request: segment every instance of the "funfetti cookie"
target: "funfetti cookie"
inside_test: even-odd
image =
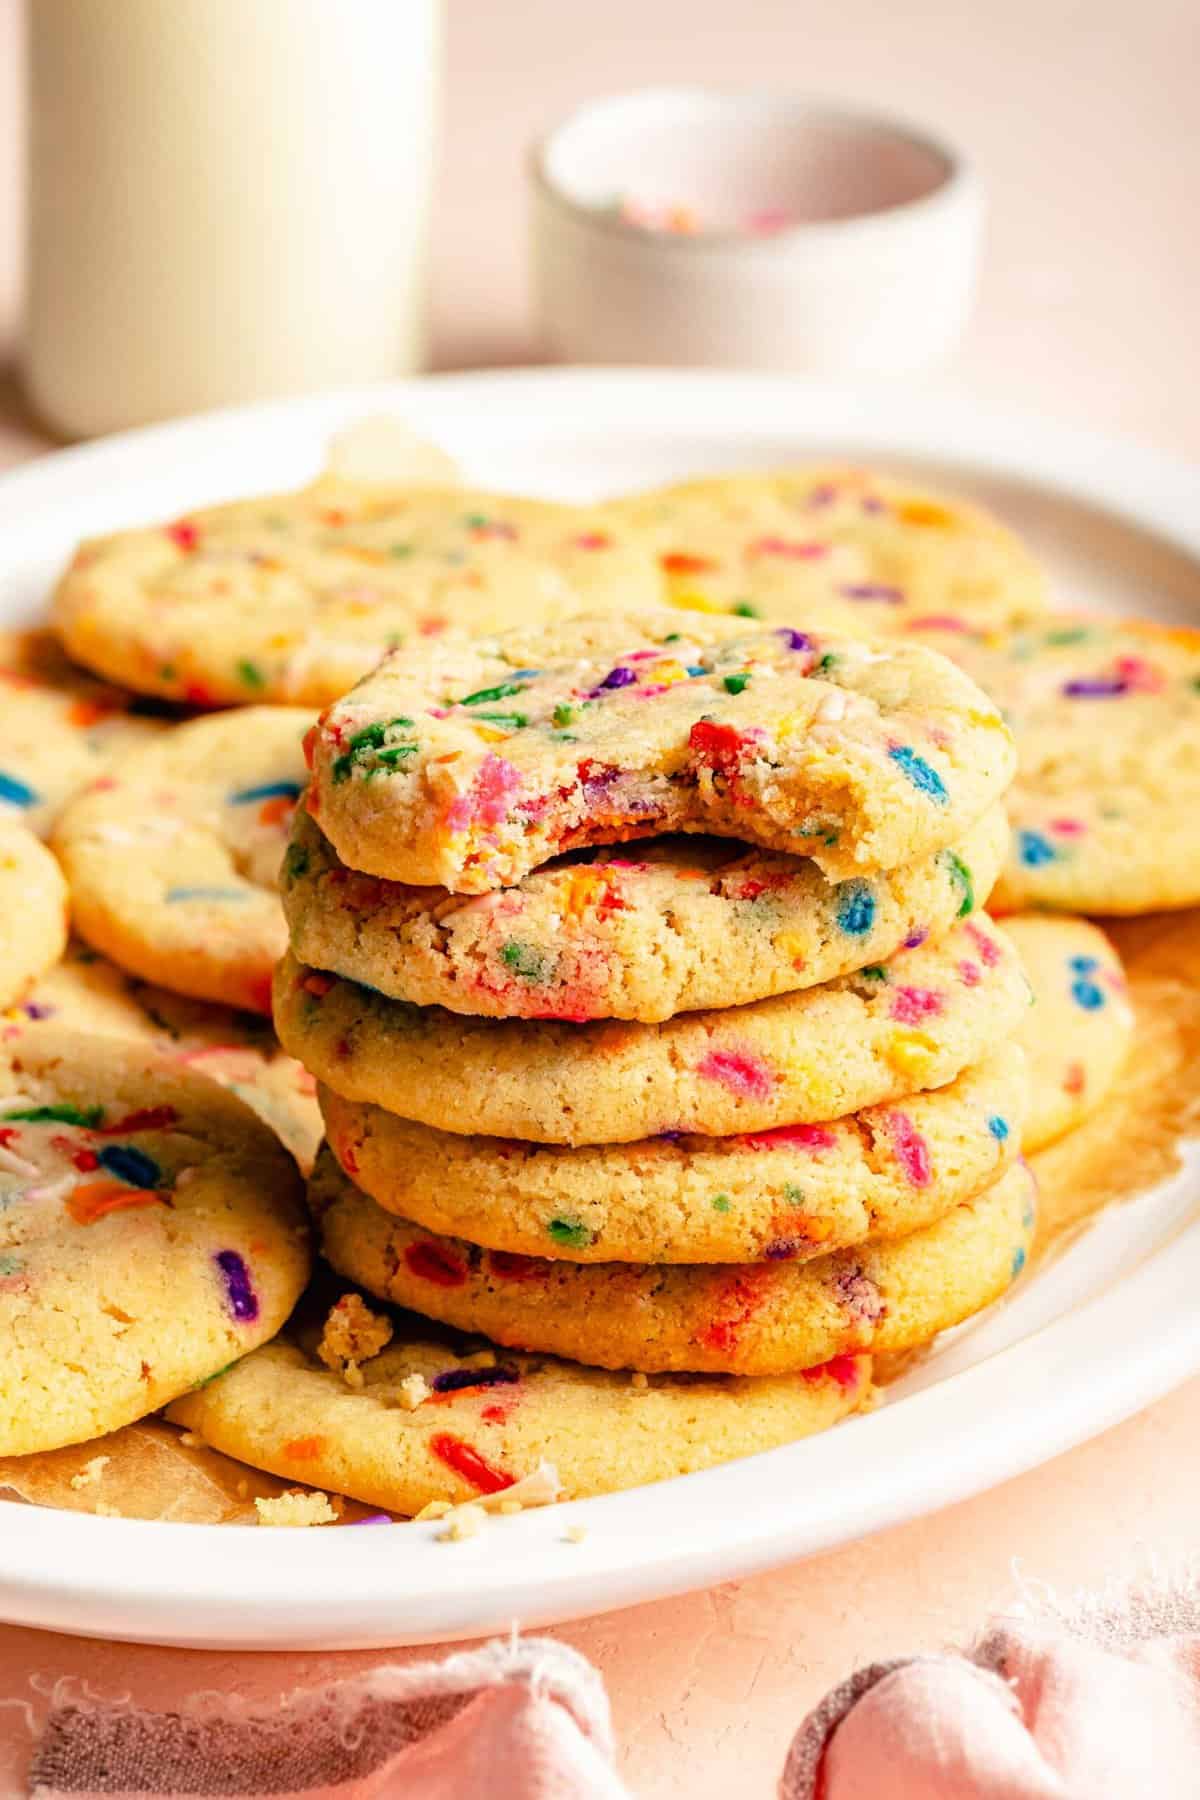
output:
[[[18,1000],[32,982],[57,960],[66,945],[68,930],[68,899],[66,882],[54,857],[31,831],[0,817],[0,1008]]]
[[[1008,799],[1014,842],[995,899],[1005,911],[1034,907],[1068,911],[1128,914],[1200,904],[1200,632],[1140,623],[1061,615],[1023,632],[978,634],[951,620],[921,629],[920,638],[958,661],[1000,705],[1018,743],[1018,771]]]
[[[161,720],[132,712],[133,696],[100,682],[67,661],[54,634],[47,629],[0,633],[0,818],[10,815],[44,837],[65,799],[99,775],[113,755],[151,738],[164,727]]]
[[[1014,766],[1009,736],[992,704],[947,661],[907,644],[883,644],[661,611],[587,619],[480,640],[435,640],[398,652],[323,714],[311,741],[313,779],[306,803],[344,862],[364,872],[470,894],[510,885],[565,850],[684,831],[731,837],[811,859],[835,881],[911,862],[953,844],[1002,794]]]
[[[324,1255],[338,1273],[384,1299],[428,1314],[459,1329],[483,1332],[499,1344],[584,1359],[600,1367],[661,1371],[702,1371],[762,1376],[796,1372],[844,1353],[903,1350],[920,1344],[975,1313],[1003,1293],[1026,1260],[1034,1225],[1034,1183],[1025,1163],[1016,1164],[980,1195],[907,1237],[863,1244],[807,1262],[697,1265],[585,1264],[483,1250],[466,1240],[435,1235],[383,1210],[354,1187],[327,1152],[319,1153],[308,1191]]]
[[[953,846],[881,875],[832,882],[809,860],[748,848],[731,840],[695,836],[645,840],[626,851],[582,851],[531,873],[516,887],[466,898],[359,874],[344,865],[304,809],[298,809],[280,878],[295,956],[404,1000],[479,1016],[576,1020],[616,1017],[655,1022],[686,1010],[737,1005],[816,984],[889,957],[909,940],[935,935],[984,904],[1007,851],[1008,829],[1002,808],[994,807]]]
[[[347,690],[393,645],[455,628],[487,631],[518,621],[554,620],[578,611],[657,604],[662,584],[653,556],[627,527],[597,518],[587,509],[449,487],[389,486],[326,478],[305,489],[199,510],[145,529],[124,531],[81,544],[54,597],[54,621],[73,657],[142,693],[200,705],[261,702],[321,705]]]
[[[286,1318],[307,1279],[310,1261],[299,1175],[275,1135],[237,1099],[203,1077],[170,1064],[152,1050],[72,1033],[33,1029],[0,1050],[0,1454],[19,1455],[83,1441],[142,1417],[272,1337]]]
[[[275,1021],[284,1047],[333,1091],[445,1131],[572,1145],[629,1142],[675,1131],[716,1137],[826,1121],[943,1085],[1007,1040],[1030,1005],[1028,984],[1014,950],[983,914],[879,964],[816,987],[738,1008],[682,1014],[656,1025],[600,1021],[579,1025],[543,1021],[483,1020],[398,1002],[286,957],[278,968],[275,991]]]
[[[288,939],[276,884],[291,816],[305,778],[301,739],[313,715],[298,709],[256,707],[182,724],[118,765],[63,810],[52,840],[71,884],[74,923],[88,942],[134,974],[192,996],[268,1012],[271,970]]]
[[[408,1315],[397,1316],[349,1291],[331,1311],[326,1325],[306,1319],[220,1377],[171,1405],[168,1416],[212,1446],[248,1464],[407,1516],[435,1503],[533,1504],[618,1491],[700,1470],[819,1432],[871,1403],[870,1360],[849,1354],[798,1374],[754,1381],[723,1377],[628,1376],[543,1356],[525,1356],[450,1335]],[[336,1352],[355,1347],[355,1336],[363,1338],[363,1359],[341,1362]]]
[[[705,477],[627,497],[611,505],[614,518],[634,525],[655,548],[673,600],[680,607],[732,613],[840,631],[894,632],[925,616],[950,614],[984,627],[1010,624],[1042,614],[1047,606],[1045,578],[1034,559],[1013,532],[975,503],[864,468],[812,466],[789,471]]]
[[[190,998],[131,976],[80,940],[72,940],[61,960],[36,980],[0,1019],[0,1047],[32,1024],[118,1038],[156,1047],[166,1056],[227,1086],[275,1130],[305,1172],[311,1167],[323,1129],[312,1076],[282,1051],[269,1021],[253,1013]]]
[[[1029,914],[1006,919],[1005,926],[1030,978],[1034,1001],[1019,1035],[1028,1055],[1032,1102],[1025,1134],[1025,1148],[1034,1151],[1064,1135],[1101,1105],[1119,1076],[1132,1042],[1135,1022],[1120,957],[1106,935],[1090,922],[1076,918]]]
[[[1008,1043],[945,1087],[823,1124],[807,1124],[720,1138],[671,1133],[629,1144],[568,1148],[442,1132],[321,1089],[320,1100],[330,1147],[347,1176],[380,1205],[428,1229],[506,1252],[590,1262],[750,1262],[808,1258],[867,1239],[900,1236],[933,1221],[995,1181],[1019,1151],[1030,1088],[1024,1053]]]

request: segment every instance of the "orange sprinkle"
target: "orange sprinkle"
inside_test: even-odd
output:
[[[67,717],[69,725],[82,729],[87,729],[111,715],[117,708],[117,702],[89,699],[76,699],[69,708]]]
[[[912,499],[897,506],[897,514],[904,523],[933,528],[948,529],[957,525],[957,517],[951,509],[936,502]]]
[[[78,1184],[65,1201],[65,1208],[73,1220],[80,1225],[92,1225],[112,1212],[167,1203],[165,1195],[156,1191],[129,1187],[117,1181],[104,1179]]]
[[[324,997],[335,985],[335,977],[318,971],[314,971],[302,977],[300,984],[305,991],[317,997]]]
[[[282,1445],[282,1455],[293,1461],[306,1461],[313,1460],[321,1454],[325,1446],[325,1439],[318,1434],[294,1439]]]
[[[277,825],[288,818],[294,809],[295,801],[290,795],[277,795],[265,801],[260,808],[258,817],[260,824],[267,826]]]

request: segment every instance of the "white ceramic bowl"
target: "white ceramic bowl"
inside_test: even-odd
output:
[[[788,368],[818,373],[890,374],[916,370],[951,350],[962,332],[973,294],[983,209],[979,179],[955,149],[891,119],[765,91],[647,89],[587,104],[536,147],[531,165],[534,282],[544,347],[552,357],[568,361]],[[650,209],[693,208],[702,227],[691,234],[643,227],[625,215],[629,205]],[[763,214],[774,215],[771,229],[755,228]]]

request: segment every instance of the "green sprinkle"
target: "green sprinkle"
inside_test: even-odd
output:
[[[158,673],[161,680],[170,682],[175,680],[177,675],[177,670],[173,664],[164,664],[160,666]]]
[[[68,1103],[58,1103],[15,1111],[2,1115],[5,1120],[15,1120],[27,1122],[55,1122],[78,1126],[87,1129],[93,1129],[101,1123],[104,1115],[104,1108],[98,1105],[80,1108]]]
[[[559,703],[554,709],[552,717],[553,723],[556,727],[564,728],[574,722],[575,710],[569,703]]]
[[[491,522],[487,514],[477,513],[472,513],[464,516],[464,522],[470,529],[479,530],[488,528]]]
[[[593,1238],[590,1230],[578,1220],[559,1217],[549,1221],[546,1228],[549,1236],[556,1244],[573,1249],[583,1249],[589,1247]]]
[[[479,690],[452,704],[470,706],[502,700],[523,693],[526,684],[522,682],[504,682],[492,687]]]
[[[523,979],[533,982],[543,981],[546,976],[546,957],[533,946],[515,940],[510,940],[503,945],[499,958],[512,972]]]
[[[572,733],[565,731],[552,731],[550,734],[552,741],[563,743],[575,743],[579,742],[578,736]]]
[[[732,1203],[729,1196],[725,1194],[719,1194],[713,1198],[711,1203],[712,1209],[722,1214],[727,1213],[731,1210]]]
[[[735,603],[731,609],[733,615],[747,618],[756,619],[761,617],[757,607],[747,600],[742,600]]]
[[[682,640],[682,633],[676,631],[666,634],[663,640],[664,643],[674,643]]]
[[[804,1191],[801,1187],[794,1183],[785,1183],[783,1191],[784,1197],[790,1204],[798,1205],[803,1203],[805,1198]]]
[[[0,1254],[0,1278],[12,1277],[20,1273],[23,1267],[22,1259],[17,1256],[10,1254]]]
[[[209,1376],[194,1384],[192,1391],[199,1391],[217,1380],[235,1366],[235,1362],[230,1362]]]
[[[474,715],[477,719],[491,724],[513,730],[524,729],[529,722],[527,714],[516,712],[507,713],[501,712],[485,712]]]
[[[387,735],[394,730],[408,730],[413,728],[413,720],[405,716],[398,716],[385,723],[375,722],[363,728],[350,739],[346,750],[335,759],[331,770],[335,786],[348,779],[354,769],[370,761],[374,765],[393,766],[405,757],[415,753],[418,747],[416,743],[387,746]],[[368,776],[373,772],[373,767],[368,767],[366,772]]]
[[[725,690],[732,695],[737,695],[744,691],[750,680],[750,674],[745,672],[724,676],[723,683]]]
[[[265,677],[256,664],[247,659],[242,659],[236,665],[238,677],[244,685],[256,689],[260,689],[265,686]]]
[[[839,659],[834,653],[827,652],[818,661],[813,672],[818,674],[827,673],[835,667]]]
[[[1091,629],[1084,627],[1058,629],[1047,633],[1044,640],[1047,646],[1065,646],[1085,641],[1092,636]]]
[[[871,965],[863,968],[860,972],[862,977],[871,980],[887,981],[888,977],[884,967],[880,965]]]
[[[973,878],[970,868],[952,851],[946,851],[947,859],[953,877],[961,889],[962,899],[956,916],[962,918],[970,914],[975,909],[975,896]]]
[[[283,873],[285,881],[292,882],[301,878],[308,873],[309,865],[309,856],[307,851],[302,845],[289,844],[284,860]]]
[[[397,543],[388,546],[388,555],[394,559],[403,559],[413,554],[414,545],[406,543]]]

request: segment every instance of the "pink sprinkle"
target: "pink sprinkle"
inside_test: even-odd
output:
[[[473,822],[483,827],[498,826],[507,816],[510,800],[523,784],[518,771],[507,761],[489,752],[481,764],[468,793],[456,798],[446,811],[446,824],[451,831],[463,831]]]
[[[647,648],[631,653],[624,658],[625,662],[636,662],[658,658],[664,653],[660,650]]]
[[[891,1017],[904,1024],[915,1025],[925,1019],[939,1015],[943,1009],[943,998],[936,990],[908,987],[903,987],[895,990],[891,1008]]]
[[[721,1050],[714,1050],[709,1053],[698,1066],[698,1073],[702,1076],[718,1082],[739,1097],[765,1099],[770,1092],[776,1077],[762,1059],[752,1054]]]
[[[594,531],[578,534],[574,540],[576,547],[585,550],[598,550],[606,548],[611,544],[611,539],[606,533]]]
[[[915,1128],[909,1116],[898,1111],[888,1114],[888,1123],[896,1158],[910,1184],[915,1187],[927,1187],[932,1179],[932,1166],[928,1143]]]
[[[968,623],[954,615],[941,615],[933,614],[910,619],[907,623],[907,628],[911,630],[941,630],[969,634],[972,628]]]
[[[1076,819],[1064,818],[1049,821],[1049,829],[1056,834],[1061,836],[1074,837],[1085,835],[1088,828],[1085,822]]]
[[[821,558],[829,554],[829,545],[818,542],[789,540],[778,536],[766,536],[749,543],[748,554],[753,556],[764,555],[778,556],[795,560],[812,560]]]
[[[976,946],[981,960],[986,967],[994,967],[1001,959],[1000,947],[974,922],[968,921],[964,926],[964,930],[969,934]]]
[[[963,960],[958,965],[958,973],[964,986],[973,987],[979,985],[982,975],[978,965],[970,960]]]
[[[827,1125],[798,1124],[779,1127],[759,1133],[743,1134],[739,1141],[749,1149],[768,1149],[798,1147],[815,1152],[836,1148],[837,1136]]]
[[[638,690],[638,697],[645,698],[654,697],[667,691],[670,684],[656,684],[640,687]]]
[[[1116,659],[1117,676],[1124,682],[1126,691],[1153,693],[1161,691],[1165,685],[1165,677],[1162,672],[1144,659],[1136,656],[1121,656]]]

